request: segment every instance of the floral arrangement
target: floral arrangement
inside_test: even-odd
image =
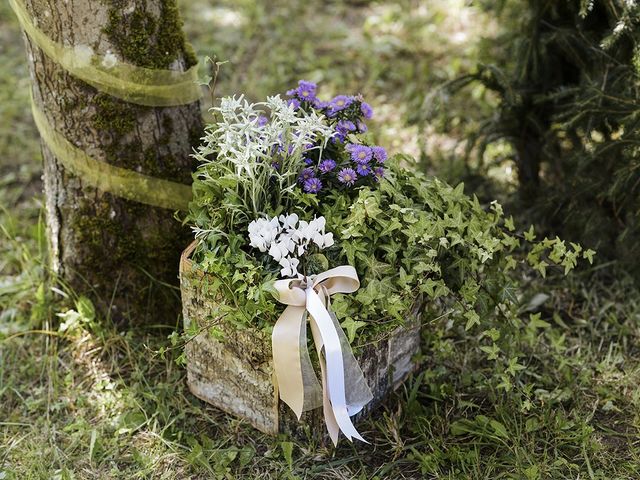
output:
[[[520,296],[517,289],[524,268],[545,275],[548,268],[574,269],[579,258],[591,258],[593,252],[557,239],[536,240],[532,229],[521,235],[496,201],[483,207],[476,198],[465,195],[462,184],[454,188],[436,179],[403,169],[399,163],[410,164],[413,160],[400,154],[388,159],[385,149],[368,141],[366,123],[374,113],[360,95],[339,95],[328,101],[319,100],[315,83],[302,81],[284,97],[268,97],[265,102],[250,103],[243,97],[227,97],[213,110],[216,120],[209,127],[195,155],[199,165],[194,175],[194,196],[188,219],[200,243],[194,257],[196,266],[216,279],[212,287],[230,301],[221,303],[220,312],[228,322],[270,333],[284,307],[274,301],[273,283],[280,278],[315,274],[344,263],[355,267],[362,284],[356,294],[333,297],[332,306],[354,349],[373,338],[402,324],[416,303],[424,305],[424,319],[446,315],[454,325],[483,332],[505,329],[518,314]],[[483,346],[491,357],[498,355],[501,335],[484,335]]]
[[[371,339],[377,339],[419,313],[425,319],[446,316],[466,329],[481,328],[482,349],[492,361],[499,357],[501,332],[517,324],[519,265],[527,264],[545,276],[547,267],[560,266],[567,272],[575,267],[579,257],[590,258],[594,253],[553,238],[537,242],[532,228],[523,235],[530,248],[526,253],[511,218],[505,218],[501,206],[495,201],[485,208],[476,199],[465,196],[462,184],[454,188],[438,180],[399,167],[412,161],[403,155],[388,159],[385,149],[368,141],[366,120],[373,118],[372,108],[359,96],[339,95],[327,102],[318,98],[316,84],[301,80],[297,88],[287,91],[287,98],[272,95],[263,102],[250,103],[243,97],[227,97],[214,109],[215,123],[207,127],[205,136],[194,157],[200,162],[194,177],[194,198],[188,216],[200,245],[194,255],[195,264],[212,280],[208,290],[220,298],[216,317],[240,328],[250,328],[271,336],[274,368],[279,386],[279,396],[300,417],[307,398],[321,398],[327,427],[335,443],[341,430],[349,439],[361,437],[349,419],[373,397],[352,352]],[[302,380],[315,378],[309,355],[291,351],[307,344],[305,321],[309,321],[323,375],[323,396],[316,383]],[[224,335],[213,323],[207,327],[216,339]]]

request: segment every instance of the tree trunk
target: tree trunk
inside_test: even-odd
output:
[[[189,233],[174,217],[173,211],[125,199],[93,187],[67,170],[43,142],[46,213],[53,270],[75,291],[88,294],[103,313],[118,323],[175,320],[179,310],[179,294],[172,286],[176,286],[180,253],[188,242]],[[96,160],[154,177],[190,184],[193,164],[190,154],[202,131],[199,102],[173,107],[149,107],[132,104],[101,92],[72,76],[40,50],[29,38],[25,35],[33,88],[33,97],[36,108],[43,112],[49,125],[74,145]],[[121,61],[146,68],[184,70],[195,64],[195,59],[185,42],[175,0],[72,0],[68,1],[30,0],[25,3],[35,23],[52,41],[69,46],[88,46],[99,55],[114,54]]]

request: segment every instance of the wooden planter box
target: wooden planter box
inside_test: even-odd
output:
[[[208,292],[204,274],[193,267],[190,256],[196,246],[194,242],[183,252],[180,267],[180,280],[185,330],[193,323],[199,326],[215,324],[216,328],[224,332],[224,341],[213,338],[205,329],[186,345],[187,383],[194,395],[224,411],[245,420],[257,429],[268,434],[288,433],[297,436],[312,432],[314,437],[326,434],[321,408],[304,413],[300,422],[286,404],[280,402],[273,381],[273,368],[270,336],[253,329],[240,330],[233,326],[226,325],[223,318],[216,318],[216,312],[220,299]],[[399,386],[415,368],[414,356],[418,353],[420,346],[420,328],[415,310],[406,325],[387,334],[381,339],[366,346],[356,356],[373,395],[373,400],[352,419],[355,424],[379,405],[387,394]]]

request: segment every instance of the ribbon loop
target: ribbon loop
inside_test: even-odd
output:
[[[273,359],[280,397],[293,411],[300,418],[302,412],[322,405],[326,425],[333,443],[337,444],[339,430],[350,440],[354,438],[365,441],[356,430],[349,417],[359,412],[373,397],[362,372],[349,346],[347,339],[330,307],[330,296],[335,293],[353,293],[360,285],[356,270],[350,266],[340,266],[315,276],[275,281],[274,285],[278,293],[279,301],[288,306],[275,324],[272,336]],[[321,388],[312,366],[306,343],[306,321],[308,317],[320,365],[322,380]]]
[[[300,280],[290,279],[285,280],[279,280],[274,283],[274,286],[278,293],[280,303],[282,303],[291,306],[306,306],[306,295],[305,290],[300,287]]]

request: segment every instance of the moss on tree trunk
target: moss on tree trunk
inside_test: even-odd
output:
[[[177,285],[178,260],[181,251],[188,242],[189,232],[175,220],[173,212],[120,198],[92,187],[67,171],[56,157],[43,145],[46,206],[53,269],[75,290],[90,295],[104,314],[108,314],[117,322],[129,321],[135,323],[175,319],[179,311],[179,293],[166,285]],[[157,108],[131,104],[101,92],[72,76],[45,55],[27,38],[26,42],[36,106],[43,111],[49,123],[68,140],[95,159],[151,176],[190,184],[193,162],[189,155],[202,130],[199,104]],[[121,61],[145,67],[184,70],[195,63],[194,55],[185,43],[175,0],[115,1],[75,0],[71,3],[34,0],[26,3],[36,23],[52,40],[68,45],[89,47],[98,54],[113,53]]]

